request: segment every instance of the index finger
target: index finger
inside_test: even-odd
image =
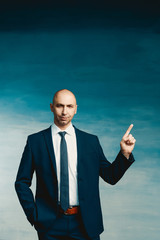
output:
[[[130,132],[133,127],[133,124],[131,124],[124,135],[124,137],[127,137],[128,136]]]

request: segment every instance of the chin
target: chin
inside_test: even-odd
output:
[[[58,123],[62,126],[68,125],[70,123],[68,122],[62,121]]]

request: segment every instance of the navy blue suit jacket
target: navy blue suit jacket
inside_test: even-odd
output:
[[[51,128],[47,129],[29,136],[23,153],[18,172],[15,184],[16,191],[20,202],[25,213],[30,223],[39,231],[47,231],[53,224],[56,219],[58,208],[58,188],[55,157],[53,148],[51,132]],[[99,143],[97,136],[87,133],[75,128],[77,143],[78,167],[77,165],[78,179],[78,192],[81,215],[88,235],[92,238],[100,234],[103,230],[103,225],[100,201],[99,192],[99,175],[108,183],[113,185],[116,184],[125,172],[134,161],[132,153],[129,160],[126,159],[120,151],[113,163],[108,162]],[[36,174],[36,192],[34,196],[30,188],[34,171]]]

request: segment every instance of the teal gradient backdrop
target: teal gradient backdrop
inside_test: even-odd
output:
[[[105,230],[100,239],[121,240],[159,240],[160,230],[160,212],[159,208],[160,192],[160,181],[159,177],[160,165],[160,80],[160,17],[131,11],[94,9],[90,10],[80,9],[59,9],[18,10],[5,12],[1,15],[0,36],[0,163],[1,186],[0,191],[0,239],[7,240],[22,240],[37,239],[36,234],[25,218],[14,190],[14,183],[21,155],[28,135],[47,127],[52,124],[53,118],[49,105],[56,90],[66,88],[74,92],[77,98],[78,106],[78,111],[73,121],[76,126],[84,130],[98,135],[106,156],[112,162],[120,149],[119,145],[121,138],[130,124],[135,124],[132,133],[137,140],[134,152],[136,161],[123,178],[116,186],[110,186],[101,181],[100,184]],[[35,190],[35,179],[31,189]]]

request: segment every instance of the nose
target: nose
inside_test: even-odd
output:
[[[64,116],[67,112],[67,109],[65,105],[63,108],[62,114],[63,112]]]

